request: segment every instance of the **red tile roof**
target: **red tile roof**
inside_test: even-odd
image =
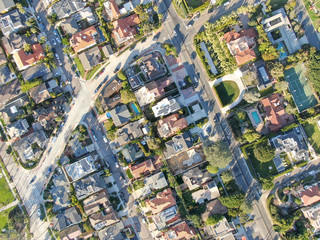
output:
[[[32,52],[27,54],[23,49],[21,49],[16,53],[14,55],[16,61],[19,68],[20,69],[24,67],[24,66],[28,66],[33,64],[44,58],[44,56],[42,48],[40,44],[35,44],[31,46]]]
[[[120,12],[119,8],[115,1],[116,0],[110,0],[110,7],[114,18],[117,18],[121,15]]]
[[[119,19],[113,22],[114,30],[115,31],[118,33],[121,38],[125,38],[127,37],[134,36],[138,33],[137,32],[135,28],[132,28],[140,23],[140,20],[137,14],[133,14],[123,19]]]
[[[177,133],[178,131],[183,129],[187,127],[188,125],[188,124],[185,118],[180,118],[179,120],[179,114],[174,114],[159,120],[158,123],[157,127],[160,137],[169,137]],[[163,131],[165,130],[162,128],[164,128],[168,131]]]
[[[144,174],[150,173],[156,169],[153,164],[151,160],[149,159],[145,161],[135,165],[131,166],[130,165],[130,170],[134,178],[136,178],[136,179],[141,177],[141,175],[146,175]]]
[[[301,192],[300,193],[301,198],[305,206],[308,206],[313,204],[319,201],[320,201],[320,190],[318,186],[314,186]]]
[[[194,237],[195,231],[191,228],[190,228],[188,224],[184,221],[185,222],[182,222],[169,228],[169,229],[164,235],[166,240],[183,240],[190,239]]]
[[[94,35],[98,35],[98,33],[95,27],[93,26],[90,27],[73,35],[70,39],[70,44],[73,48],[76,53],[81,51],[87,48],[96,44],[96,39],[95,41]]]
[[[226,41],[230,50],[235,57],[236,59],[237,64],[240,65],[244,64],[256,58],[256,55],[253,49],[256,45],[254,39],[257,38],[257,34],[254,28],[250,28],[250,29],[243,30],[239,33],[238,33],[234,31],[230,31],[224,34],[224,38]],[[243,50],[240,48],[244,48]]]
[[[267,117],[269,121],[269,127],[272,132],[274,132],[278,131],[283,127],[287,125],[293,121],[293,116],[287,113],[286,113],[285,109],[283,105],[280,100],[280,95],[276,93],[267,98],[263,99],[260,101],[264,108],[266,112]]]
[[[168,208],[172,207],[176,205],[176,202],[174,197],[170,188],[169,188],[157,194],[155,198],[146,200],[146,207],[151,211],[153,215],[157,214]]]

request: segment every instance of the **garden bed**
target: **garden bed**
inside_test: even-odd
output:
[[[240,92],[238,87],[236,83],[233,81],[224,81],[213,87],[217,95],[218,96],[222,107],[224,107],[230,104],[235,101],[238,97]]]

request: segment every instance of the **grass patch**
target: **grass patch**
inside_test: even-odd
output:
[[[100,116],[101,115],[105,112],[105,111],[99,98],[98,97],[95,101],[95,106]]]
[[[278,173],[278,172],[274,164],[273,160],[272,160],[268,162],[261,162],[257,159],[256,158],[253,152],[253,146],[249,146],[251,147],[246,148],[246,151],[248,156],[251,161],[253,167],[256,172],[256,173],[260,175],[260,177],[266,178],[267,177],[272,176]],[[271,165],[272,169],[270,170],[269,168]]]
[[[311,120],[311,121],[306,122],[303,126],[306,134],[308,138],[309,143],[311,144],[317,154],[319,154],[320,152],[320,131],[316,123],[314,123],[316,122]]]
[[[129,179],[133,179],[133,176],[130,169],[127,169],[126,172]]]
[[[270,3],[270,4],[272,7],[272,11],[274,11],[282,7],[284,7],[284,5],[289,1],[287,0],[271,0]]]
[[[96,73],[100,68],[102,66],[99,64],[97,65],[87,72],[86,76],[86,80],[90,80]]]
[[[11,191],[7,182],[4,176],[3,175],[1,179],[0,177],[0,207],[2,207],[9,204],[9,203],[13,202],[15,198]]]
[[[179,6],[174,2],[176,1],[173,1],[174,6],[179,16],[183,18],[187,18],[188,12],[187,8],[184,1],[183,0]]]
[[[79,58],[80,57],[75,57],[74,60],[75,64],[76,64],[82,78],[83,76],[84,78],[85,71],[83,66]]]
[[[188,6],[193,8],[197,8],[203,5],[206,1],[200,0],[187,0],[185,1]]]
[[[0,229],[7,228],[8,224],[8,216],[11,210],[12,210],[16,207],[14,205],[13,207],[1,212],[0,213]]]
[[[220,100],[221,104],[223,107],[228,105],[235,101],[238,98],[239,94],[239,89],[237,85],[234,81],[224,81],[215,86],[214,85],[214,90],[215,90]]]

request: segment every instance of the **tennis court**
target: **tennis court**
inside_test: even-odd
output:
[[[305,75],[303,67],[300,63],[294,68],[292,68],[284,71],[286,81],[289,83],[289,89],[293,97],[295,103],[298,108],[299,112],[301,112],[317,104],[317,100],[313,94],[311,87]]]

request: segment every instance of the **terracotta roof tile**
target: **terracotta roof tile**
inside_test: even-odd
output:
[[[185,221],[183,222],[182,222],[169,228],[169,230],[163,235],[165,235],[165,239],[170,240],[184,240],[193,238],[195,233],[193,229],[189,227],[189,226]]]
[[[118,33],[121,38],[125,38],[127,37],[134,36],[138,33],[137,32],[135,28],[132,28],[140,23],[140,20],[137,14],[134,14],[122,19],[119,19],[113,22],[114,30],[115,31]]]
[[[134,165],[130,167],[131,172],[134,178],[140,178],[141,175],[146,175],[144,174],[150,173],[155,170],[156,170],[151,160],[149,159],[145,161],[138,164]]]
[[[43,58],[44,58],[44,56],[42,48],[40,44],[35,44],[31,46],[32,52],[27,54],[23,49],[23,48],[18,51],[19,52],[14,53],[14,58],[16,62],[19,69],[23,69],[24,67],[29,66],[37,62]]]
[[[96,44],[95,36],[98,36],[98,33],[95,27],[93,26],[90,27],[73,35],[70,39],[70,43],[73,48],[75,52],[79,52],[87,48]]]
[[[155,198],[146,200],[146,204],[147,208],[151,211],[153,215],[157,214],[161,212],[166,209],[176,205],[176,202],[174,197],[170,188],[169,188],[157,194]]]
[[[314,186],[301,192],[300,193],[301,198],[305,206],[308,206],[313,204],[319,201],[320,201],[320,190],[318,186]]]

